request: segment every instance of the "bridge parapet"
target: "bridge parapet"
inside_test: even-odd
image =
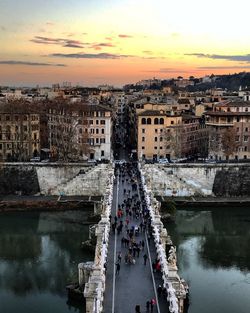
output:
[[[141,172],[141,180],[145,195],[146,203],[149,210],[151,219],[151,223],[153,230],[153,235],[157,253],[158,259],[160,260],[163,282],[163,284],[167,291],[168,295],[169,309],[171,313],[182,313],[184,310],[184,300],[187,294],[186,285],[185,281],[180,278],[177,272],[178,270],[176,263],[176,250],[172,243],[170,238],[167,233],[167,231],[164,227],[159,213],[159,205],[157,200],[155,199],[151,190],[146,184],[145,176],[145,172],[141,169],[139,164],[139,168]],[[166,250],[166,243],[171,247],[169,251],[167,257]]]
[[[106,192],[104,196],[103,207],[101,219],[95,229],[96,241],[95,259],[91,269],[88,281],[85,282],[84,295],[86,302],[86,313],[101,313],[103,310],[103,300],[105,288],[106,264],[108,249],[109,238],[110,228],[110,223],[109,216],[111,213],[111,207],[113,195],[113,188],[114,172],[110,173],[106,182],[107,183]]]

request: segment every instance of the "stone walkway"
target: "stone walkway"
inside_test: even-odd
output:
[[[156,257],[156,252],[152,238],[149,246],[146,233],[141,232],[135,237],[137,244],[140,241],[144,240],[145,244],[144,250],[141,250],[139,256],[134,256],[135,264],[126,264],[124,258],[125,254],[127,253],[128,249],[123,246],[121,242],[121,238],[126,236],[126,228],[124,226],[122,233],[118,235],[117,231],[110,236],[109,248],[107,265],[106,286],[104,301],[104,313],[135,313],[135,305],[140,305],[141,313],[147,312],[145,303],[153,298],[157,299],[156,289],[162,282],[161,275],[158,273],[153,273],[149,262],[150,258],[154,261]],[[131,191],[131,187],[126,180],[123,184],[120,176],[114,187],[114,196],[112,208],[112,217],[116,215],[118,204],[122,204],[126,196],[124,193],[124,188]],[[168,312],[168,307],[166,299],[160,298],[158,304],[154,306],[154,312]],[[117,258],[119,252],[121,252],[122,256],[121,266],[119,274],[115,275]],[[130,219],[129,228],[140,224],[142,220],[131,217]],[[149,257],[145,266],[144,264],[143,255],[146,253]],[[118,225],[120,220],[122,220],[125,226],[125,217],[118,219]],[[133,193],[134,195],[137,191]]]

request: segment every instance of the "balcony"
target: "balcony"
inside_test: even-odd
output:
[[[208,126],[212,126],[225,127],[230,127],[234,126],[234,123],[232,122],[219,122],[213,121],[210,121],[206,122],[207,127]]]

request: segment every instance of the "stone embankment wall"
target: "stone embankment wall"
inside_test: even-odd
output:
[[[37,194],[46,195],[57,195],[61,194],[70,195],[102,195],[105,191],[107,178],[112,170],[112,164],[101,164],[97,166],[89,165],[85,163],[52,163],[48,164],[36,163],[4,163],[0,165],[0,194],[3,195],[19,194],[26,195],[33,195]]]
[[[220,196],[239,197],[250,196],[250,166],[244,166],[240,167],[230,168],[223,169],[217,172],[215,176],[213,187],[213,192],[216,196]]]
[[[168,164],[155,164],[153,165],[147,164],[143,166],[146,182],[155,195],[164,196],[178,196],[182,197],[189,196],[225,196],[229,197],[234,196],[250,196],[250,164]]]

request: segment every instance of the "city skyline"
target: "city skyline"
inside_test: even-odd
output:
[[[250,70],[250,57],[247,40],[248,30],[248,9],[250,5],[246,0],[240,0],[236,6],[227,2],[211,0],[208,7],[196,0],[173,2],[169,3],[163,0],[152,1],[108,0],[78,1],[80,0],[64,1],[53,0],[37,1],[25,0],[21,2],[16,0],[2,1],[0,15],[0,37],[1,41],[0,64],[0,85],[47,85],[58,82],[69,81],[87,86],[93,86],[105,83],[117,86],[151,77],[156,77],[161,79],[175,77],[179,75],[186,77],[193,75],[200,77],[209,74],[225,74]]]

